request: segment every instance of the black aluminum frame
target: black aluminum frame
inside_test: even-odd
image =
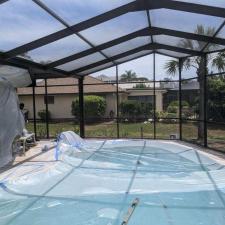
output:
[[[170,118],[172,122],[173,119],[178,121],[174,124],[179,124],[179,140],[189,142],[183,137],[182,132],[183,126],[182,128],[183,123],[187,121],[199,123],[200,122],[204,124],[204,140],[202,144],[203,147],[208,147],[207,131],[207,124],[214,124],[225,125],[225,123],[221,122],[212,122],[207,120],[207,77],[212,76],[219,75],[223,75],[224,73],[207,74],[207,54],[205,54],[201,57],[204,57],[204,65],[205,70],[204,83],[204,116],[203,120],[195,119],[186,119],[182,118],[182,91],[181,84],[183,80],[190,80],[195,79],[198,77],[188,78],[182,78],[182,63],[187,58],[182,58],[178,59],[179,65],[179,80],[174,80],[170,82],[178,82],[179,84],[178,94],[179,108],[179,118]],[[116,80],[114,83],[98,83],[84,84],[84,77],[78,78],[78,84],[75,84],[79,89],[80,118],[79,123],[80,129],[80,133],[81,137],[86,138],[85,131],[85,126],[84,103],[84,86],[97,85],[106,85],[110,84],[115,85],[116,89],[116,100],[117,102],[116,117],[113,118],[116,119],[116,129],[117,131],[116,138],[121,138],[120,131],[120,122],[122,118],[119,114],[119,93],[120,95],[119,86],[120,82],[119,81],[119,70],[118,65],[114,67],[116,72],[115,74]],[[156,106],[156,102],[155,95],[156,87],[155,82],[166,82],[162,81],[156,80],[156,57],[155,57],[157,53],[153,52],[153,80],[147,82],[153,83],[154,106],[153,113],[153,138],[148,139],[161,139],[157,137]],[[34,131],[37,137],[36,119],[35,92],[35,81],[33,84],[33,106],[34,118],[33,123],[34,121]],[[46,122],[47,138],[51,137],[49,136],[49,119],[46,114]],[[45,87],[45,96],[48,96],[48,90],[47,79],[45,79],[44,86],[37,86],[40,87]],[[48,107],[48,103],[46,100],[46,111],[47,113]],[[60,85],[48,85],[51,87],[62,86]],[[134,83],[132,82],[121,82],[124,83]],[[72,86],[70,85],[61,85],[64,86]],[[138,83],[143,83],[142,81]],[[114,136],[110,138],[115,138]]]
[[[165,8],[180,11],[218,17],[225,18],[225,9],[223,8],[180,1],[166,0],[134,0],[134,1],[79,23],[71,26],[58,15],[49,8],[40,0],[32,0],[36,5],[44,10],[52,17],[65,26],[66,28],[46,36],[30,42],[6,52],[0,52],[0,64],[8,65],[28,69],[30,72],[33,82],[32,95],[33,93],[34,130],[35,134],[37,133],[36,120],[35,83],[36,79],[45,79],[46,112],[48,111],[48,101],[47,103],[48,90],[47,79],[54,78],[61,78],[71,76],[78,78],[80,109],[80,135],[85,138],[85,129],[84,102],[83,77],[90,74],[85,74],[85,71],[98,67],[110,62],[112,66],[116,66],[117,110],[117,137],[120,138],[119,129],[119,110],[118,65],[117,60],[145,50],[152,51],[146,54],[153,54],[154,62],[153,74],[154,76],[154,85],[153,89],[155,97],[155,84],[156,80],[155,67],[155,53],[170,56],[172,55],[160,53],[157,50],[167,50],[185,54],[189,57],[194,56],[201,56],[206,58],[210,52],[214,52],[225,51],[225,40],[216,36],[225,26],[225,19],[212,37],[186,32],[152,26],[150,17],[149,10]],[[83,37],[80,32],[128,13],[137,11],[146,11],[146,15],[148,19],[148,27],[96,46],[89,40]],[[26,59],[21,58],[17,56],[28,51],[36,49],[66,37],[73,34],[76,35],[91,47],[86,50],[49,63],[45,65]],[[154,42],[154,35],[166,35],[174,37],[185,38],[193,40],[201,41],[206,43],[202,49],[198,51]],[[144,36],[149,36],[152,43],[109,57],[101,51],[133,39]],[[105,59],[68,72],[64,70],[58,69],[56,67],[92,54],[97,52],[100,53]],[[180,104],[179,109],[179,119],[180,140],[183,140],[182,135],[182,111],[181,102],[182,98],[181,83],[182,79],[181,74],[182,60],[186,59],[178,57],[179,59],[179,100]],[[205,61],[204,104],[205,110],[204,121],[204,146],[207,147],[207,125],[206,104],[207,95],[206,84],[207,80],[206,67],[206,59]],[[224,48],[218,51],[205,52],[207,46],[212,43],[224,46]],[[156,115],[155,108],[156,101],[154,96],[154,138],[156,138]],[[46,113],[46,121],[47,138],[49,138],[49,122],[48,113]],[[0,8],[7,0],[0,0]],[[137,59],[136,57],[126,61]]]
[[[207,46],[211,43],[217,44],[225,46],[225,39],[216,37],[219,32],[225,25],[225,20],[216,31],[213,37],[212,37],[174,30],[161,28],[152,26],[149,13],[149,10],[166,8],[168,9],[218,17],[225,18],[225,9],[218,7],[186,2],[169,0],[160,0],[156,1],[152,0],[134,0],[134,1],[79,23],[71,26],[64,20],[40,0],[32,0],[36,5],[46,12],[52,17],[66,27],[66,28],[54,33],[18,47],[6,52],[0,52],[0,63],[24,68],[38,70],[33,73],[33,79],[72,76],[80,77],[79,72],[102,65],[110,61],[114,66],[118,64],[114,61],[124,56],[128,56],[132,54],[143,50],[150,49],[156,52],[159,49],[163,49],[186,54],[189,56],[194,56],[203,54]],[[84,30],[113,19],[130,12],[135,12],[138,11],[146,11],[146,15],[148,19],[149,26],[140,30],[116,39],[102,44],[99,46],[95,46],[92,42],[81,35],[80,32]],[[90,49],[66,57],[51,63],[44,65],[17,57],[18,55],[48,44],[66,37],[73,34],[76,35],[90,46]],[[153,35],[160,35],[162,34],[176,37],[185,38],[206,42],[204,48],[199,51],[195,51],[191,50],[153,42]],[[151,36],[151,44],[125,52],[121,54],[109,57],[101,51],[103,50],[116,45],[140,36]],[[98,52],[106,59],[99,62],[76,69],[68,72],[64,70],[57,69],[54,67],[61,65],[94,53]],[[2,0],[0,3],[3,4],[8,0]],[[221,50],[224,51],[225,48]]]

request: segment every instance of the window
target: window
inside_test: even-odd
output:
[[[54,96],[44,96],[44,104],[48,103],[49,104],[54,104]],[[47,101],[46,102],[46,100],[47,100]]]
[[[148,102],[149,103],[153,103],[153,98],[154,100],[153,95],[147,95],[145,96],[128,96],[128,99],[131,100],[135,100],[140,102],[147,103]]]

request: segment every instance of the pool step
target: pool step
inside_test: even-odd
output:
[[[121,225],[127,225],[135,209],[139,203],[140,199],[139,201],[139,198],[135,198],[131,205],[128,209],[127,213],[126,213],[122,222]]]

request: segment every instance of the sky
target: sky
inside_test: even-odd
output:
[[[7,51],[24,44],[65,28],[66,27],[53,18],[31,0],[10,0],[0,5],[0,51]],[[73,25],[130,2],[133,0],[40,0],[55,12],[70,25]],[[148,26],[148,23],[145,11],[138,11],[129,13],[80,32],[84,37],[95,45],[98,45]],[[155,26],[189,32],[193,32],[198,24],[218,28],[223,21],[223,18],[213,17],[165,9],[150,10],[152,26]],[[91,48],[88,44],[75,35],[71,35],[52,43],[28,52],[28,54],[35,62],[54,61],[84,50]],[[120,71],[133,70],[142,76],[152,76],[152,64],[149,57],[144,57],[142,60],[130,62],[120,66]],[[122,45],[103,51],[107,56],[113,56],[113,54],[120,53],[123,49],[127,51],[145,44],[150,40],[146,37],[140,37]],[[96,54],[61,66],[60,68],[67,70],[76,69],[86,64],[87,62],[92,63],[105,58],[100,55]],[[176,46],[180,39],[164,35],[154,36],[155,42]],[[157,72],[158,76],[165,77],[165,71],[163,68],[168,58],[161,56],[157,56]],[[225,0],[205,0],[204,4],[208,4],[221,7],[225,7]],[[183,0],[181,1],[195,2],[203,4],[201,0]],[[220,35],[225,36],[224,28]]]

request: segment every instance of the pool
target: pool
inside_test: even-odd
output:
[[[142,140],[89,140],[84,150],[80,151],[67,151],[61,154],[58,161],[49,160],[49,162],[39,161],[25,163],[8,171],[0,176],[0,225],[6,225],[119,225],[123,224],[136,225],[218,225],[225,224],[225,167],[222,160],[220,161],[209,155],[193,148],[176,142],[166,141]],[[45,157],[54,156],[54,151],[48,153]]]

